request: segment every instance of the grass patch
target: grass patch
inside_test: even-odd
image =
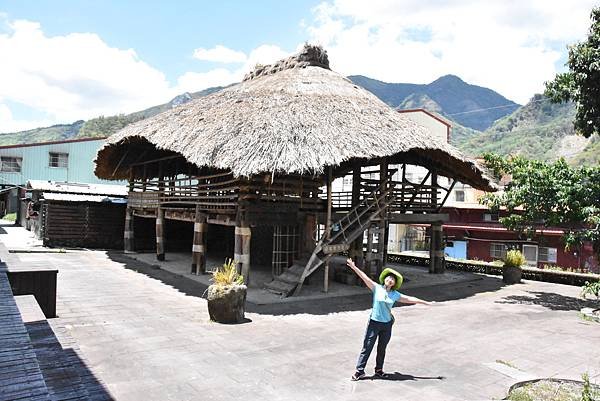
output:
[[[584,373],[582,382],[567,380],[557,380],[547,379],[525,384],[512,390],[506,399],[513,401],[600,401],[600,394],[597,387],[589,382],[589,376]]]
[[[498,359],[497,358],[496,363],[497,363],[505,365],[514,369],[521,370],[513,364],[507,361],[502,360]]]
[[[8,213],[10,214],[6,214],[2,219],[13,222],[17,221],[16,220],[16,213]]]

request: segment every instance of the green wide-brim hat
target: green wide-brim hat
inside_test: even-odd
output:
[[[381,273],[379,277],[379,280],[380,284],[384,284],[384,280],[387,275],[392,274],[396,277],[396,282],[393,288],[393,290],[398,290],[402,284],[403,282],[403,277],[400,273],[395,270],[391,268],[385,268]]]

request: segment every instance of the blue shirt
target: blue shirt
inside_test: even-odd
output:
[[[388,292],[383,285],[376,284],[373,289],[373,304],[372,308],[371,319],[380,322],[386,323],[392,321],[391,309],[395,302],[401,298],[401,293],[394,290]]]

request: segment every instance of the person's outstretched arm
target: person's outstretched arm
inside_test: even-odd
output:
[[[432,302],[422,300],[416,297],[409,296],[402,294],[398,302],[408,304],[415,304],[432,305]]]
[[[346,263],[357,275],[365,284],[370,290],[374,290],[373,289],[376,284],[373,280],[368,277],[365,273],[358,268],[352,260],[353,259],[349,258]]]

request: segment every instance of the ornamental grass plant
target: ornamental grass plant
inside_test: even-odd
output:
[[[236,264],[234,260],[230,259],[226,259],[225,263],[217,269],[212,273],[212,280],[215,285],[220,286],[239,285],[243,284],[244,280],[243,276],[239,274],[236,268]]]
[[[504,267],[520,267],[524,265],[526,261],[524,255],[518,250],[509,250],[506,254],[506,255],[504,259]]]

